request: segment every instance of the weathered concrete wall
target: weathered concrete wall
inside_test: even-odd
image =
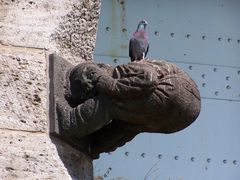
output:
[[[54,0],[50,1],[46,0],[0,0],[0,116],[0,179],[92,179],[92,162],[90,158],[72,148],[63,142],[55,138],[50,139],[48,134],[49,130],[48,113],[48,54],[55,52],[75,64],[92,59],[92,54],[95,43],[96,31],[100,8],[100,0]]]

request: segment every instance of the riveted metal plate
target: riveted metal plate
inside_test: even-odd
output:
[[[236,180],[240,178],[240,146],[239,142],[240,134],[239,128],[240,106],[240,12],[240,1],[234,0],[190,1],[192,0],[177,1],[151,0],[147,1],[141,0],[137,1],[131,0],[107,0],[102,2],[101,13],[98,29],[96,46],[94,56],[95,62],[102,62],[115,65],[129,62],[128,53],[128,42],[140,19],[145,19],[149,22],[147,29],[150,40],[149,58],[163,59],[175,63],[191,75],[198,85],[202,98],[202,110],[199,117],[191,126],[180,132],[168,135],[158,134],[140,134],[132,141],[110,154],[102,154],[99,160],[94,161],[94,167],[95,175],[100,175],[107,179],[113,179],[119,177],[123,179],[193,179],[197,180],[208,179],[224,180],[229,179]]]

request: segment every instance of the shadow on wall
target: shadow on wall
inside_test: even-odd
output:
[[[74,180],[81,179],[87,180],[89,179],[93,179],[93,174],[92,159],[87,156],[81,152],[77,150],[76,150],[61,140],[56,137],[52,136],[50,137],[53,144],[55,144],[59,156],[67,170],[69,174]]]

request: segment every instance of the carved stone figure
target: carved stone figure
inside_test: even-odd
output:
[[[67,76],[67,85],[65,97],[68,103],[64,104],[58,104],[59,113],[61,118],[62,133],[71,136],[79,138],[88,136],[90,143],[91,154],[96,159],[101,152],[110,152],[134,138],[137,134],[142,132],[167,133],[173,133],[182,130],[191,124],[199,115],[201,105],[200,94],[194,81],[185,72],[178,68],[174,64],[164,61],[145,60],[145,61],[133,62],[118,66],[114,68],[109,65],[88,62],[80,64],[71,69]]]

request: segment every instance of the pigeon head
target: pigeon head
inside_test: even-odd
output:
[[[142,29],[146,30],[146,28],[147,24],[148,24],[146,20],[141,20],[138,25],[137,30],[137,31],[140,30],[144,30]]]

